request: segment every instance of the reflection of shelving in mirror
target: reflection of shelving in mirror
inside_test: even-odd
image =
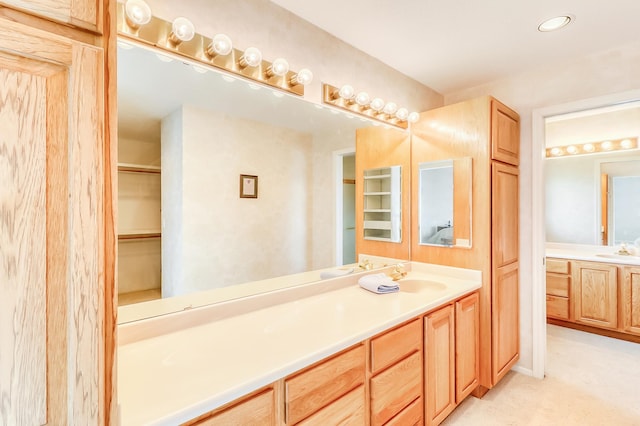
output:
[[[161,297],[161,188],[160,144],[153,135],[139,135],[134,138],[125,138],[121,134],[119,138],[118,167],[118,301],[120,306],[128,304],[157,299]]]
[[[401,166],[394,166],[385,168],[364,170],[364,238],[369,240],[397,242],[401,242]]]

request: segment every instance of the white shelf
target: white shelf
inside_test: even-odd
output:
[[[161,174],[161,166],[146,165],[127,163],[118,163],[118,171],[120,172],[143,173]]]
[[[365,176],[364,178],[365,180],[380,179],[384,179],[389,178],[392,176],[389,174],[384,174],[380,175],[373,175]]]
[[[364,209],[364,213],[390,213],[391,211],[391,209]]]
[[[122,232],[118,234],[118,241],[137,240],[146,239],[161,238],[161,230],[136,230],[134,231],[128,231]]]
[[[391,192],[366,192],[362,195],[367,196],[380,196],[391,195]]]
[[[391,221],[364,221],[364,229],[381,230],[390,230],[391,228]]]

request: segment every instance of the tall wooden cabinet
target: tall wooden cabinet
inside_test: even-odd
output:
[[[438,161],[471,157],[472,161],[472,228],[471,248],[442,247],[421,245],[416,232],[419,227],[419,207],[417,202],[412,203],[412,229],[411,260],[481,270],[483,274],[483,285],[480,295],[480,383],[483,392],[494,386],[519,359],[519,236],[519,117],[517,113],[492,97],[482,97],[424,112],[418,122],[412,125],[412,182],[419,182],[419,164],[428,161]],[[412,200],[419,199],[418,185],[412,187]]]
[[[106,49],[111,49],[109,28],[101,35],[103,20],[107,18],[109,1],[4,1],[17,9],[0,6],[0,183],[0,333],[0,424],[94,424],[109,424],[112,400],[114,307],[112,302],[114,283],[113,257],[115,244],[110,194],[113,189],[108,101],[113,93],[109,85],[110,69]],[[50,19],[71,25],[59,25]]]

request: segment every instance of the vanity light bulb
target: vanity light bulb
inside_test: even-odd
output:
[[[370,106],[370,108],[375,111],[378,112],[382,111],[385,105],[385,101],[380,98],[375,98],[371,101]]]
[[[362,107],[368,106],[371,101],[370,97],[367,92],[360,92],[356,95],[355,100],[355,102]]]
[[[418,122],[420,118],[420,114],[417,112],[411,112],[408,116],[408,120],[409,122],[414,123]]]
[[[293,77],[291,78],[290,83],[290,84],[295,86],[296,85],[300,84],[305,86],[311,83],[313,79],[313,74],[309,69],[305,68],[303,68]]]
[[[384,113],[390,116],[393,116],[396,112],[398,108],[397,106],[398,105],[393,102],[389,102],[384,106],[383,111]]]
[[[613,145],[611,141],[606,141],[601,144],[602,149],[607,150],[611,150],[613,147]]]
[[[405,108],[399,108],[396,112],[395,114],[396,118],[402,121],[406,121],[409,115],[409,114],[408,110]]]
[[[584,145],[583,146],[583,150],[586,152],[593,152],[595,150],[595,146],[592,144],[588,143]]]
[[[207,53],[210,57],[214,57],[218,55],[225,56],[231,53],[233,47],[231,39],[225,34],[218,34],[213,37],[211,42],[207,48]]]
[[[242,56],[239,61],[239,65],[243,68],[248,66],[253,67],[257,67],[262,61],[262,55],[259,49],[252,47],[248,47],[244,52]]]
[[[631,148],[633,146],[633,142],[629,139],[625,139],[620,142],[622,148],[627,149]]]
[[[269,77],[273,75],[280,76],[285,76],[289,71],[289,63],[283,58],[279,58],[274,60],[272,64],[267,71],[267,74]]]
[[[339,97],[345,100],[350,100],[355,96],[355,92],[354,88],[350,85],[345,84],[340,88],[339,93]]]
[[[572,145],[570,147],[569,145],[566,149],[569,154],[576,154],[578,151],[577,147]]]
[[[173,22],[172,27],[172,31],[170,36],[170,40],[175,44],[179,44],[181,42],[187,42],[193,39],[195,35],[195,26],[191,21],[186,18],[182,17],[177,17]]]
[[[562,154],[562,150],[560,148],[556,147],[555,147],[550,150],[552,151],[550,151],[553,156],[558,156]]]
[[[152,16],[150,6],[143,0],[127,0],[125,4],[125,9],[126,21],[130,28],[136,29],[150,22]]]

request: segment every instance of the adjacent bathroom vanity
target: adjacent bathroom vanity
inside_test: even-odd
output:
[[[622,339],[640,342],[640,257],[627,255],[616,255],[612,247],[551,244],[547,247],[546,270],[546,288],[547,317],[549,323],[566,326]]]
[[[480,271],[411,262],[404,265],[409,275],[400,281],[400,292],[382,295],[369,292],[356,285],[359,278],[370,271],[359,273],[126,324],[119,326],[118,371],[118,391],[122,425],[153,424],[325,424],[343,420],[347,424],[394,424],[439,424],[479,383],[479,302],[477,290],[482,286]]]

